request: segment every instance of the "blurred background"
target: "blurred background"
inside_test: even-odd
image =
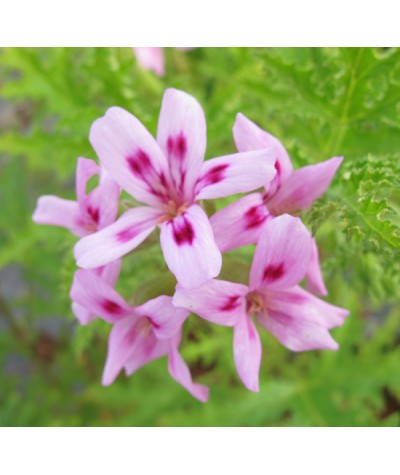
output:
[[[400,51],[393,48],[196,48],[189,51],[165,48],[165,76],[140,68],[132,48],[6,48],[0,50],[0,426],[395,426],[400,424],[400,218]],[[38,197],[48,193],[75,200],[75,172],[77,156],[97,159],[87,138],[92,121],[116,104],[135,114],[155,134],[162,93],[171,86],[182,89],[198,98],[205,111],[208,129],[207,158],[235,152],[232,129],[236,113],[241,112],[278,137],[287,148],[296,168],[342,154],[346,158],[326,195],[301,216],[317,237],[330,302],[352,311],[343,327],[332,331],[341,348],[336,352],[291,353],[262,330],[263,352],[259,394],[246,391],[235,372],[232,351],[232,329],[211,325],[192,315],[185,325],[182,352],[196,380],[211,387],[210,401],[205,405],[195,400],[169,376],[165,357],[149,364],[127,379],[122,373],[111,387],[103,388],[100,382],[106,355],[109,325],[99,320],[85,327],[79,326],[70,309],[69,292],[75,267],[72,251],[76,238],[65,229],[36,225],[30,220]],[[171,292],[173,285],[158,247],[150,242],[127,257],[117,288],[132,303],[139,303],[160,292]],[[245,283],[253,251],[252,246],[225,254],[223,276]],[[218,209],[234,198],[217,202]]]

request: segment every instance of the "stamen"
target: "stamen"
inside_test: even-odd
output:
[[[260,295],[256,292],[250,292],[246,297],[247,309],[247,313],[251,315],[251,314],[260,312],[261,311],[265,310],[265,305],[264,300],[261,295]]]
[[[165,214],[161,216],[158,219],[158,223],[160,224],[166,221],[169,221],[184,214],[186,211],[189,205],[186,203],[184,203],[179,206],[174,201],[170,200],[167,205],[164,206]]]

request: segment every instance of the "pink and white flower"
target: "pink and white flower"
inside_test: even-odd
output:
[[[121,108],[113,107],[107,111],[105,116],[95,121],[90,132],[90,140],[99,157],[101,164],[118,184],[137,200],[145,205],[128,210],[113,224],[92,235],[84,237],[75,247],[75,256],[80,267],[91,268],[102,266],[126,254],[138,246],[158,225],[161,229],[160,238],[162,250],[167,266],[184,288],[195,288],[219,274],[222,262],[221,253],[216,244],[208,217],[197,202],[206,199],[225,197],[237,193],[245,193],[258,188],[273,179],[275,175],[275,151],[271,148],[234,154],[203,161],[206,147],[206,124],[203,110],[195,98],[181,91],[169,88],[164,95],[160,115],[156,141],[135,116]]]
[[[216,213],[210,220],[218,247],[223,253],[244,245],[256,243],[264,223],[268,220],[285,213],[293,213],[307,208],[326,191],[344,157],[335,157],[324,162],[294,170],[287,151],[278,139],[262,129],[239,112],[237,116],[233,131],[236,145],[239,151],[243,153],[273,146],[277,157],[275,165],[277,173],[274,179],[265,185],[265,193],[254,193],[246,196]],[[312,248],[312,257],[307,274],[307,286],[310,291],[322,295],[327,294],[320,268],[317,244],[313,239]]]
[[[137,307],[130,306],[115,289],[92,271],[80,269],[76,272],[70,294],[72,300],[113,325],[110,333],[108,345],[108,354],[101,383],[106,386],[111,384],[123,368],[128,376],[145,364],[162,356],[168,356],[168,366],[171,376],[191,393],[195,397],[205,403],[208,398],[208,388],[192,381],[189,369],[178,351],[181,338],[181,327],[188,315],[187,310],[173,306],[171,297],[165,296],[160,296]]]
[[[348,311],[322,301],[297,285],[306,275],[312,255],[312,237],[299,218],[285,214],[266,223],[258,241],[250,273],[249,286],[212,279],[196,289],[185,289],[178,285],[173,300],[174,305],[185,308],[214,323],[234,327],[234,357],[238,374],[247,388],[253,391],[258,391],[259,383],[259,372],[262,350],[258,332],[251,318],[253,315],[260,325],[271,333],[285,346],[293,351],[303,351],[315,349],[325,349],[336,350],[338,345],[331,336],[328,330],[343,323]]]
[[[104,169],[100,169],[96,163],[89,159],[80,157],[77,164],[76,177],[76,187],[77,201],[67,200],[51,195],[40,196],[32,218],[35,223],[52,225],[64,227],[79,237],[90,235],[106,227],[115,221],[118,213],[120,190],[119,186],[107,173]],[[98,268],[94,271],[113,287],[120,273],[122,260],[118,259]],[[88,310],[77,303],[73,301],[72,310],[81,324],[88,324],[94,317]],[[99,176],[100,184],[87,194],[87,183],[95,174]]]
[[[76,174],[76,187],[77,201],[67,200],[51,195],[45,195],[40,197],[32,218],[35,223],[65,227],[78,237],[84,237],[106,227],[115,221],[118,213],[120,191],[120,187],[107,173],[104,169],[100,169],[94,161],[86,158],[78,158]],[[87,183],[94,175],[99,175],[100,179],[100,184],[88,194],[86,192]]]

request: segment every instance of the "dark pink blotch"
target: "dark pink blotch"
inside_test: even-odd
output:
[[[160,325],[151,318],[152,317],[146,316],[147,319],[152,326],[153,328],[158,329],[160,328]]]
[[[167,148],[169,158],[175,157],[181,161],[185,158],[187,150],[187,141],[185,135],[181,131],[176,137],[169,136],[167,142]]]
[[[245,226],[246,229],[250,229],[255,228],[261,226],[265,222],[267,218],[267,214],[266,214],[264,205],[258,205],[251,208],[244,214]]]
[[[143,176],[148,170],[152,168],[151,161],[147,153],[140,149],[138,149],[134,155],[127,157],[127,162],[131,171],[136,175]]]
[[[175,242],[180,246],[186,244],[191,245],[195,238],[195,232],[190,222],[184,217],[182,219],[176,222],[172,221],[173,230],[173,234]]]
[[[101,305],[104,310],[109,313],[116,315],[123,313],[123,309],[120,305],[115,302],[107,299],[103,301]]]
[[[265,268],[263,275],[263,280],[265,281],[272,282],[282,277],[284,273],[284,265],[285,264],[282,263],[275,265],[270,265]]]
[[[220,164],[222,165],[217,165],[210,169],[201,179],[203,186],[205,186],[217,183],[223,180],[225,175],[225,172],[229,166],[228,164]]]
[[[97,208],[93,208],[90,206],[88,206],[87,211],[92,220],[97,224],[99,223],[99,209]]]
[[[129,241],[138,235],[138,230],[135,228],[128,228],[126,229],[121,231],[117,233],[115,237],[118,242],[124,243]]]
[[[281,173],[281,166],[279,161],[277,160],[276,159],[275,166],[277,173],[278,177]]]
[[[224,304],[220,308],[221,311],[231,311],[237,309],[241,304],[240,300],[240,296],[230,296]]]

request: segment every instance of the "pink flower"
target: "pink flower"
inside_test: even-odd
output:
[[[79,241],[75,248],[75,256],[80,267],[91,268],[102,266],[126,254],[138,246],[158,225],[161,229],[160,238],[164,258],[169,268],[184,288],[195,288],[219,274],[222,262],[221,253],[216,244],[208,217],[196,202],[205,199],[217,198],[250,191],[262,186],[275,176],[275,153],[272,149],[252,151],[225,156],[203,162],[206,145],[206,125],[203,111],[199,103],[190,95],[174,89],[168,89],[164,95],[159,119],[157,142],[135,116],[117,106],[108,110],[105,116],[95,121],[90,132],[90,140],[103,166],[117,183],[138,201],[146,205],[128,210],[113,224],[102,230]]]
[[[134,47],[133,50],[136,56],[138,62],[143,69],[152,71],[159,76],[164,76],[165,72],[165,61],[163,48],[159,47]]]
[[[109,176],[105,171],[100,169],[94,161],[84,158],[79,158],[77,163],[76,180],[77,201],[67,200],[52,196],[44,196],[40,197],[33,215],[33,221],[39,224],[45,224],[65,227],[79,237],[87,236],[104,228],[115,221],[118,213],[120,188]],[[113,287],[116,282],[120,273],[121,261],[117,260],[105,266],[98,268],[94,271]],[[72,305],[72,310],[81,324],[88,324],[95,317],[86,309],[75,302]],[[95,175],[99,175],[100,182],[88,195],[86,191],[88,181]]]
[[[174,305],[185,308],[214,323],[234,327],[234,357],[238,374],[247,388],[253,391],[258,391],[259,370],[262,350],[259,335],[251,317],[254,316],[258,323],[272,334],[285,346],[293,351],[302,351],[316,349],[327,349],[336,350],[338,346],[329,333],[329,329],[342,324],[344,319],[349,314],[347,310],[333,306],[315,297],[297,285],[306,274],[312,254],[312,239],[310,234],[298,218],[287,215],[282,215],[266,223],[257,245],[250,273],[249,286],[218,280],[210,280],[199,288],[191,290],[185,289],[178,285],[173,300]]]
[[[260,128],[242,114],[238,114],[233,131],[237,148],[241,152],[247,152],[270,147],[274,147],[277,157],[275,165],[277,173],[274,179],[266,185],[264,194],[256,193],[244,197],[216,213],[210,220],[217,244],[222,253],[249,244],[256,243],[263,225],[267,220],[285,213],[293,213],[307,208],[326,191],[344,157],[335,157],[329,160],[314,165],[310,165],[294,171],[288,153],[282,144],[276,138]],[[322,295],[327,294],[320,269],[318,251],[315,239],[312,243],[312,257],[307,274],[307,285],[309,290]]]
[[[118,185],[110,177],[104,170],[101,170],[95,162],[89,159],[80,157],[78,160],[76,174],[76,187],[77,201],[67,200],[51,195],[40,196],[32,218],[35,223],[52,225],[64,227],[68,229],[74,234],[80,237],[86,236],[106,227],[110,224],[115,221],[118,213],[120,189]],[[100,175],[100,184],[87,195],[86,190],[87,182],[95,175]]]
[[[160,47],[134,47],[133,50],[138,62],[143,69],[153,71],[156,75],[161,76],[165,76],[165,61],[164,48]],[[184,51],[188,51],[194,48],[181,48],[176,48]]]
[[[172,305],[172,298],[167,296],[160,296],[137,307],[130,306],[118,293],[115,289],[92,271],[80,269],[76,272],[70,294],[73,301],[86,308],[92,313],[113,324],[109,337],[108,354],[101,383],[106,386],[111,384],[123,368],[128,376],[133,374],[138,368],[151,361],[163,356],[168,355],[168,366],[171,376],[191,393],[195,397],[204,403],[208,398],[208,388],[202,385],[193,383],[189,369],[179,353],[178,349],[181,337],[181,327],[188,315],[187,311],[181,308],[177,308]]]

